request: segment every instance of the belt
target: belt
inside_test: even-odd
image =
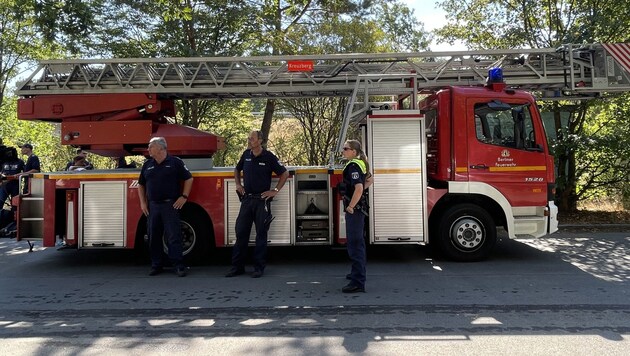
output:
[[[262,193],[255,194],[251,193],[248,193],[243,196],[244,199],[260,199],[264,200],[266,198],[262,197]]]
[[[151,200],[150,203],[158,204],[163,203],[170,203],[176,201],[176,199],[166,199],[162,200]]]

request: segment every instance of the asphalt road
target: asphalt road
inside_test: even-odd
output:
[[[413,246],[372,246],[368,251],[368,272],[367,293],[347,295],[341,293],[349,267],[345,251],[326,248],[271,248],[268,268],[263,278],[253,279],[246,275],[228,279],[223,277],[229,268],[229,249],[218,251],[208,265],[192,267],[187,278],[178,278],[172,272],[149,278],[148,266],[135,263],[132,253],[109,251],[59,251],[37,247],[29,254],[26,243],[0,238],[0,354],[5,355],[309,355],[592,355],[596,354],[627,355],[630,345],[630,233],[561,232],[538,240],[500,241],[492,259],[478,263],[458,263],[433,259],[428,248]]]

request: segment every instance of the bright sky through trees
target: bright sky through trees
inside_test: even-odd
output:
[[[446,14],[441,8],[436,5],[437,0],[402,0],[408,7],[414,10],[414,13],[417,19],[423,23],[426,31],[432,31],[446,24]],[[430,47],[432,51],[447,51],[466,50],[465,46],[461,45],[452,46],[447,44],[436,44],[434,40]]]

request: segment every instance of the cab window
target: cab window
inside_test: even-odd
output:
[[[530,104],[508,104],[495,100],[485,103],[479,103],[475,105],[475,123],[477,139],[481,142],[493,145],[522,149],[532,149],[537,147],[535,140],[534,128],[530,111]]]

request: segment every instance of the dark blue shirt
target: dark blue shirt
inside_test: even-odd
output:
[[[33,169],[37,170],[38,172],[41,171],[39,158],[34,154],[30,155],[32,156],[29,156],[24,167],[25,172],[29,171]]]
[[[259,194],[269,190],[271,185],[272,172],[280,175],[286,172],[286,168],[282,165],[274,154],[264,149],[259,156],[255,156],[249,148],[242,155],[235,169],[243,172],[243,186],[247,194]]]
[[[348,199],[348,203],[350,201],[354,193],[355,185],[361,183],[365,187],[366,174],[362,172],[362,171],[358,164],[354,163],[350,163],[344,168],[343,175],[343,181],[346,185],[345,195]]]
[[[16,174],[20,173],[24,171],[24,162],[20,159],[13,159],[15,160],[6,161],[2,164],[1,173],[7,176]],[[11,196],[15,196],[18,194],[19,184],[18,180],[3,181],[3,185],[6,190]]]
[[[14,159],[16,160],[6,161],[2,164],[1,170],[2,174],[7,175],[14,175],[20,173],[24,171],[24,162],[20,159]]]
[[[85,160],[85,165],[83,168],[86,170],[93,170],[94,168],[92,164],[89,161]],[[69,161],[66,166],[65,168],[66,172],[71,167],[75,164],[74,163],[73,161]]]
[[[138,183],[146,187],[147,197],[149,201],[159,202],[170,199],[175,200],[181,196],[181,181],[185,181],[193,177],[182,160],[177,157],[167,155],[164,161],[159,164],[152,158],[148,160],[143,164]]]

